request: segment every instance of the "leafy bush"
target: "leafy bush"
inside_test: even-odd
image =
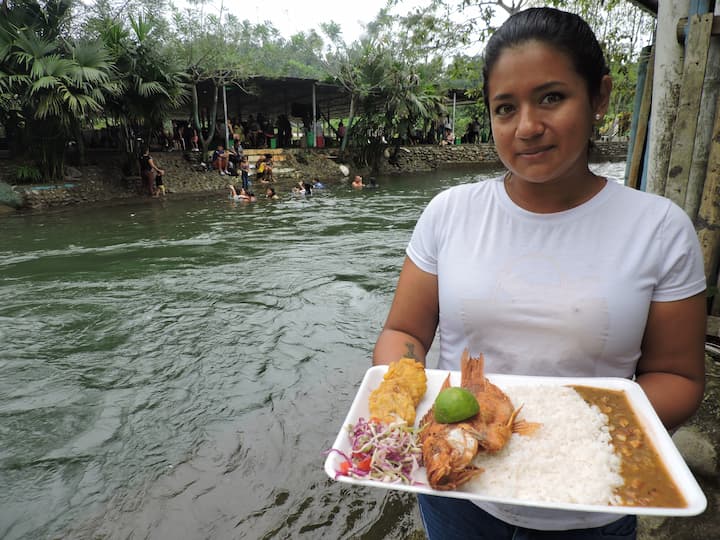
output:
[[[39,181],[42,177],[40,170],[34,166],[19,165],[16,170],[16,181],[21,184],[25,184],[32,183]]]

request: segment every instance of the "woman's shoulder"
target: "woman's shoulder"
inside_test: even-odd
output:
[[[615,198],[633,205],[637,208],[648,207],[658,211],[663,210],[667,211],[673,207],[681,208],[668,198],[661,195],[644,191],[627,186],[616,179],[612,178],[608,178],[608,184],[612,194]]]

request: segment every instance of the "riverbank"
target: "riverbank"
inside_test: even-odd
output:
[[[88,150],[84,166],[67,167],[67,175],[63,182],[14,185],[20,163],[9,160],[0,161],[0,181],[11,185],[22,201],[21,208],[35,210],[143,198],[139,176],[124,176],[121,171],[121,157],[115,150]],[[379,175],[403,175],[461,165],[497,166],[499,162],[493,144],[465,144],[453,146],[419,145],[388,148],[379,168]],[[352,157],[341,158],[338,149],[286,149],[276,156],[275,170],[276,188],[279,192],[289,191],[298,180],[308,181],[313,177],[329,184],[342,182],[346,178],[341,170],[340,165],[348,167],[350,177],[359,174],[367,178],[370,172],[366,167],[356,166]],[[162,152],[153,154],[156,161],[166,172],[164,180],[169,196],[225,191],[234,177],[221,176],[215,171],[202,171],[197,154],[190,152]],[[592,156],[593,162],[625,160],[627,152],[627,142],[598,142]],[[254,185],[255,192],[260,191],[260,185]],[[0,204],[7,211],[13,211],[6,205]]]

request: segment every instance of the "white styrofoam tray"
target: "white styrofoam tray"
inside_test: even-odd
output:
[[[674,516],[689,516],[701,514],[707,506],[706,497],[656,414],[644,392],[638,384],[627,379],[617,378],[538,377],[492,374],[487,374],[488,379],[502,389],[512,386],[559,385],[578,385],[624,391],[645,431],[664,463],[668,472],[687,502],[687,507],[653,507],[594,505],[501,498],[488,496],[478,492],[458,490],[450,491],[437,491],[428,486],[424,468],[420,470],[416,478],[418,485],[409,485],[353,478],[336,474],[343,459],[337,452],[330,452],[325,461],[324,468],[329,477],[341,482],[410,492],[551,509],[626,514]],[[375,366],[368,369],[347,415],[331,448],[350,454],[350,443],[346,426],[356,423],[359,418],[369,418],[368,399],[371,392],[378,387],[388,366]],[[460,372],[443,370],[427,369],[427,392],[417,408],[416,423],[429,410],[446,377],[450,373],[452,385],[460,385]]]

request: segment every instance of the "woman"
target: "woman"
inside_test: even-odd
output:
[[[228,167],[229,161],[229,154],[223,145],[218,145],[216,149],[213,153],[211,163],[212,167],[218,170],[220,175],[229,175]]]
[[[440,336],[438,368],[458,370],[462,349],[484,354],[487,372],[543,376],[592,376],[635,377],[668,429],[679,425],[696,411],[704,392],[705,278],[698,240],[690,220],[682,210],[665,198],[633,190],[591,172],[588,165],[589,137],[607,110],[612,85],[601,49],[590,27],[576,15],[549,8],[528,9],[511,16],[487,43],[483,72],[485,101],[498,154],[508,173],[493,180],[449,188],[431,201],[415,226],[387,320],[372,355],[375,364],[385,364],[407,355],[424,362],[437,330]],[[421,495],[418,502],[429,539],[454,538],[527,539],[636,538],[636,518],[614,514],[566,512]]]
[[[140,158],[140,169],[142,181],[144,187],[144,191],[150,196],[155,196],[155,180],[156,174],[160,176],[164,175],[164,170],[160,169],[155,163],[150,153],[149,147],[145,147]]]

